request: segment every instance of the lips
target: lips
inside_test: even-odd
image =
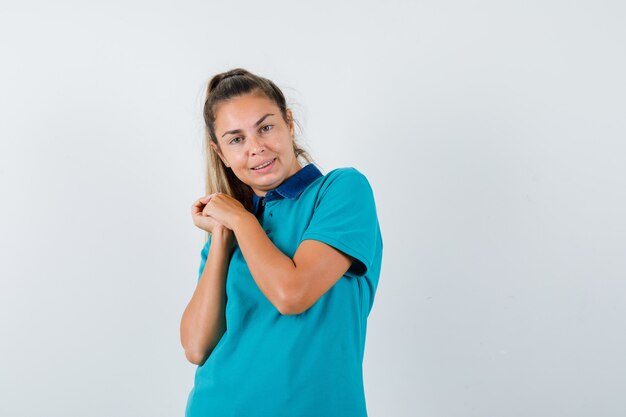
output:
[[[259,167],[264,167],[265,164],[273,162],[276,158],[272,158],[262,162],[262,163],[250,169],[255,170],[259,169]]]

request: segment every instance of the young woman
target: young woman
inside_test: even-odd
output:
[[[372,189],[366,177],[354,168],[338,168],[323,175],[295,141],[292,112],[287,107],[283,93],[272,81],[239,68],[215,76],[209,81],[204,109],[208,176],[207,195],[192,204],[193,223],[210,234],[202,250],[197,287],[181,319],[181,340],[187,359],[197,365],[194,384],[188,398],[186,417],[367,416],[362,374],[367,318],[372,306],[379,278],[383,247]]]

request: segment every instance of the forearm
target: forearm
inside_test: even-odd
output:
[[[238,217],[234,225],[234,232],[240,249],[252,276],[259,288],[273,305],[283,314],[290,309],[289,304],[297,290],[294,288],[296,267],[292,259],[280,251],[268,237],[256,218],[249,212]]]
[[[225,318],[225,306],[226,302],[225,289],[225,284],[229,258],[229,253],[225,244],[219,241],[214,233],[206,262],[199,282],[189,303],[183,314],[181,322],[181,342],[189,361],[196,364],[202,364],[223,335],[226,327]]]

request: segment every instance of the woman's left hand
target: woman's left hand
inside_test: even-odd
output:
[[[215,193],[205,197],[206,205],[203,210],[202,213],[211,217],[228,228],[234,230],[236,221],[242,215],[249,213],[241,203],[236,199],[224,193]]]

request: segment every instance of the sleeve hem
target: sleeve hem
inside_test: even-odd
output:
[[[365,269],[362,274],[357,275],[365,275],[370,269],[370,260],[364,255],[360,252],[351,247],[346,245],[338,240],[323,234],[315,233],[305,233],[299,242],[306,240],[316,240],[327,244],[337,249],[354,258],[360,262],[364,265]],[[352,267],[347,271],[351,271]]]

